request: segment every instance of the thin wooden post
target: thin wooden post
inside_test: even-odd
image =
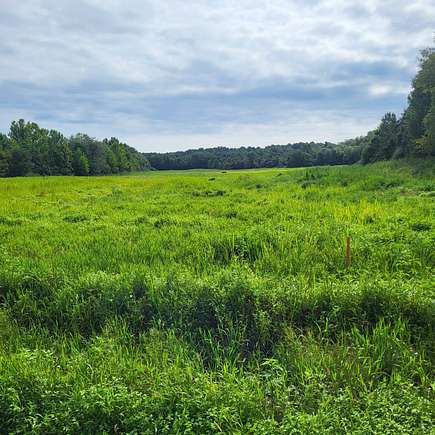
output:
[[[350,265],[351,259],[351,250],[350,243],[351,237],[349,236],[347,236],[346,241],[346,249],[345,262],[345,266],[347,269]]]

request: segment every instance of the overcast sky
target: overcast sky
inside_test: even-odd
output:
[[[59,129],[66,134],[81,132],[100,138],[116,136],[143,151],[164,151],[220,145],[228,146],[281,144],[299,141],[337,141],[363,134],[377,125],[383,113],[393,111],[400,114],[405,106],[411,78],[415,74],[419,50],[433,43],[435,4],[434,0],[323,0],[166,0],[0,0],[0,131],[7,132],[11,121],[20,118],[36,121],[43,127]]]

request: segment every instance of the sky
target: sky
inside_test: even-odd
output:
[[[390,111],[400,114],[406,105],[411,80],[417,70],[419,50],[432,44],[435,27],[435,2],[431,0],[189,0],[0,0],[0,131],[6,133],[12,120],[21,118],[37,122],[41,127],[58,129],[68,136],[80,132],[99,138],[115,136],[142,151],[170,151],[213,146],[263,146],[303,141],[339,141],[361,135],[376,127],[384,113]]]

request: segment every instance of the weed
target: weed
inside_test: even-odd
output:
[[[431,433],[433,422],[433,393],[435,309],[433,303],[433,204],[431,200],[433,162],[394,161],[365,166],[220,172],[227,175],[216,177],[216,171],[157,172],[119,177],[63,177],[1,180],[0,220],[0,433]],[[351,236],[351,265],[345,268],[346,236]]]

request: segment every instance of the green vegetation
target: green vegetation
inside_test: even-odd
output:
[[[298,143],[283,145],[272,145],[265,147],[251,147],[231,148],[221,147],[164,153],[150,153],[145,155],[153,168],[160,170],[210,169],[241,169],[283,167],[304,167],[309,166],[353,164],[360,161],[362,146],[369,141],[365,137],[347,141],[340,144],[326,143]]]
[[[394,114],[388,113],[384,116],[379,126],[373,134],[372,140],[364,148],[362,154],[362,162],[367,163],[394,158],[399,158],[407,156],[435,156],[435,48],[423,50],[420,61],[420,68],[412,83],[412,90],[408,98],[409,103],[401,118],[397,120]]]
[[[370,141],[370,136],[349,140],[338,145],[330,143],[300,143],[284,145],[274,145],[263,148],[259,147],[245,147],[234,149],[222,147],[171,153],[141,153],[114,138],[99,141],[84,134],[78,134],[67,139],[59,132],[41,128],[35,123],[22,120],[13,121],[8,135],[0,134],[0,177],[9,177],[31,175],[102,175],[113,174],[154,169],[227,169],[239,169],[281,167],[300,167],[318,165],[334,165],[353,164],[360,160],[362,148]]]
[[[367,434],[430,433],[434,419],[434,295],[433,282],[434,252],[434,160],[394,161],[365,166],[233,171],[148,172],[120,177],[53,177],[0,179],[0,433],[270,433],[348,433]],[[343,265],[346,236],[351,235],[351,267]]]
[[[8,135],[0,134],[0,177],[9,177],[29,175],[92,175],[113,174],[150,169],[148,160],[142,154],[115,138],[99,141],[84,134],[78,134],[67,139],[59,131],[40,128],[35,122],[26,122],[21,118],[19,121],[13,121]]]

